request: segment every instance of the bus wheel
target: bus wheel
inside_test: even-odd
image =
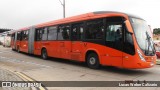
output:
[[[48,57],[47,52],[47,50],[46,49],[42,49],[41,56],[45,61]]]
[[[17,48],[17,52],[20,53],[20,50],[18,46]]]
[[[99,59],[97,54],[95,53],[90,53],[87,57],[87,64],[89,68],[95,69],[99,68],[100,64],[99,63]]]

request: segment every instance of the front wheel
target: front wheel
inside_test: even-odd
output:
[[[95,69],[99,68],[100,65],[98,55],[95,53],[90,53],[87,57],[87,64],[89,68]]]
[[[47,50],[46,49],[42,49],[41,56],[45,61],[48,57]]]

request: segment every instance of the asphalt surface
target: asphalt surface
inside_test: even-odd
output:
[[[38,81],[120,81],[131,80],[138,81],[136,80],[145,81],[160,81],[160,65],[156,65],[152,68],[142,69],[123,69],[112,67],[110,67],[104,66],[97,70],[94,70],[87,67],[86,64],[62,59],[51,58],[48,60],[44,60],[40,58],[40,56],[29,55],[24,53],[18,53],[14,51],[11,50],[11,48],[4,48],[0,45],[0,64],[1,68],[0,69],[4,71],[8,70],[11,72],[18,72],[22,73],[33,80]],[[118,90],[143,90],[141,89],[150,90],[160,90],[160,88],[158,87],[47,87],[44,89],[55,90],[113,90],[111,89]],[[0,79],[5,76],[0,74]]]
[[[10,81],[23,81],[23,79],[19,77],[15,74],[3,68],[0,68],[0,81],[3,81],[3,83]],[[11,87],[13,88],[9,87],[4,87],[6,86],[4,83],[3,87],[0,87],[0,90],[31,90],[31,88],[25,87],[22,88],[18,87]]]

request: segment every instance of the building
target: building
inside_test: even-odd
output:
[[[155,35],[154,33],[153,38],[153,40],[157,40],[155,41],[159,40],[160,42],[160,34]]]
[[[10,31],[14,29],[8,29],[0,28],[0,45],[6,46],[10,46],[11,39],[10,32]]]
[[[12,29],[0,28],[0,33],[4,33],[3,32],[14,30]]]

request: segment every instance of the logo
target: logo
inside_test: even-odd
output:
[[[2,87],[11,87],[11,82],[2,82]]]

